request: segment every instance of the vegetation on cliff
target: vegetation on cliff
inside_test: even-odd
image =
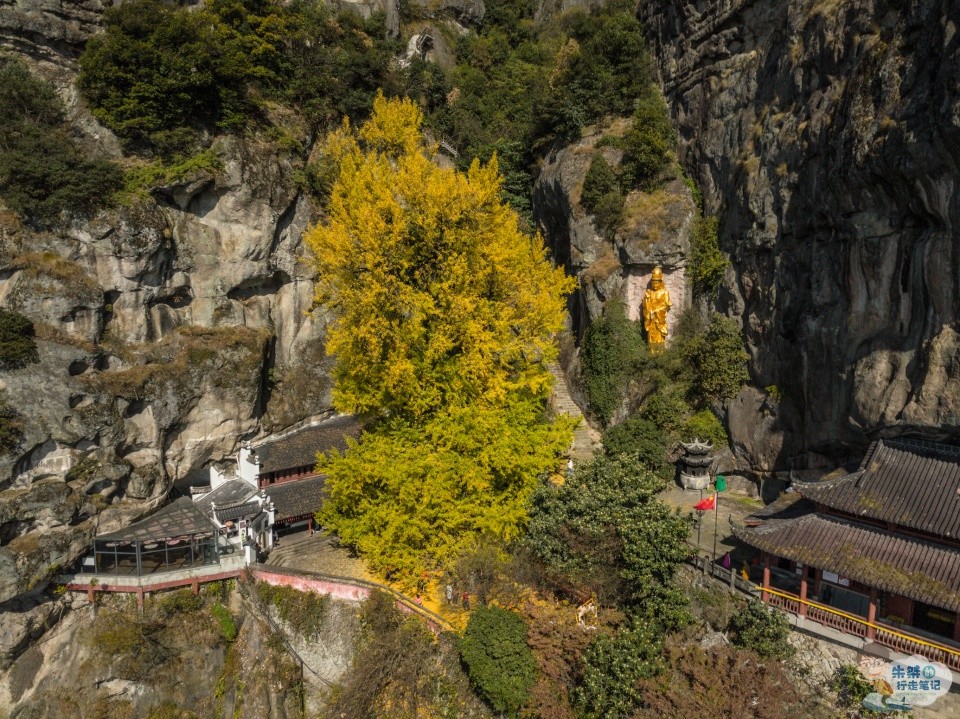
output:
[[[238,131],[262,116],[269,100],[293,105],[317,127],[331,127],[344,116],[356,118],[366,115],[378,88],[392,85],[390,59],[398,47],[384,40],[378,17],[366,22],[353,13],[334,11],[325,5],[301,1],[286,5],[266,0],[215,0],[198,9],[170,5],[159,0],[137,0],[109,9],[104,16],[105,32],[91,39],[81,57],[78,85],[99,120],[121,137],[127,150],[169,157],[192,153],[215,133]]]
[[[71,137],[66,124],[63,104],[52,87],[33,75],[21,61],[0,56],[0,105],[4,110],[0,115],[0,198],[10,208],[36,224],[50,226],[67,213],[88,213],[107,203],[120,185],[121,174],[115,165],[107,161],[87,159]]]

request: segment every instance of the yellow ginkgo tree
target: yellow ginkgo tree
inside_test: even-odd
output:
[[[539,475],[550,470],[570,440],[571,422],[547,420],[542,409],[552,383],[546,364],[557,356],[554,338],[564,322],[565,298],[574,282],[547,260],[541,238],[521,232],[515,212],[502,202],[496,159],[484,166],[475,161],[466,173],[436,163],[436,149],[422,137],[420,112],[414,102],[377,97],[371,119],[355,133],[346,125],[327,139],[327,155],[338,169],[325,219],[307,233],[306,239],[316,258],[316,303],[331,315],[326,348],[334,357],[334,403],[338,410],[372,416],[372,428],[344,454],[324,459],[329,495],[319,518],[345,541],[365,551],[374,566],[407,575],[439,564],[482,531],[510,540],[526,520],[526,503]]]

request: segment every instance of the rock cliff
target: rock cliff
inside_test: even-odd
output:
[[[605,233],[596,227],[594,219],[579,202],[584,182],[593,157],[600,152],[614,167],[621,162],[622,152],[616,148],[598,143],[601,139],[622,134],[629,125],[629,120],[620,117],[606,127],[590,128],[579,141],[551,152],[544,161],[534,188],[533,205],[535,220],[554,258],[579,280],[577,289],[570,299],[570,311],[574,332],[580,337],[591,320],[599,316],[606,301],[616,299],[623,302],[631,320],[640,316],[639,306],[654,266],[661,264],[673,304],[668,324],[674,328],[683,309],[691,303],[690,289],[685,281],[685,270],[690,248],[690,236],[696,209],[690,189],[679,177],[673,176],[657,191],[650,193],[634,190],[626,196],[623,222],[613,234]]]
[[[880,0],[725,0],[709,3],[656,0],[640,4],[666,94],[681,137],[681,160],[703,192],[707,211],[721,215],[720,245],[733,261],[717,304],[742,320],[755,387],[774,390],[747,389],[732,405],[730,417],[735,449],[758,469],[802,467],[827,454],[831,459],[858,454],[870,438],[909,431],[941,438],[960,438],[959,238],[953,225],[960,219],[960,193],[957,188],[960,128],[960,35],[960,6],[934,0],[903,3]],[[755,419],[763,406],[770,410],[760,424]]]
[[[324,317],[311,315],[312,278],[301,237],[306,226],[318,218],[313,204],[299,189],[298,178],[311,144],[306,132],[293,125],[295,144],[251,136],[217,138],[212,149],[217,161],[89,218],[49,232],[25,226],[9,213],[0,213],[0,305],[30,318],[36,329],[40,362],[0,374],[1,399],[17,413],[22,436],[15,451],[0,456],[0,603],[31,589],[82,552],[94,532],[107,530],[163,501],[173,483],[204,483],[208,463],[222,461],[237,451],[237,442],[330,410],[328,367],[323,351]],[[0,47],[18,54],[62,92],[74,134],[98,152],[117,156],[120,144],[85,110],[74,89],[75,62],[85,40],[97,30],[105,3],[92,0],[78,3],[0,3]]]

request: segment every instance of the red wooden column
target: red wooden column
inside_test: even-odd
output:
[[[806,603],[808,586],[807,583],[808,566],[803,566],[801,575],[800,592],[799,616],[805,617],[807,613],[807,607]]]
[[[960,642],[960,613],[959,611],[956,615],[955,621],[954,632],[953,636],[955,641]]]
[[[770,556],[771,555],[764,553],[764,563],[762,585],[761,600],[767,602],[769,598],[769,594],[766,590],[770,587]]]
[[[878,593],[876,589],[872,587],[870,594],[870,599],[867,620],[871,626],[868,626],[866,635],[866,639],[871,642],[875,640],[875,629],[872,625],[876,622],[877,597]]]

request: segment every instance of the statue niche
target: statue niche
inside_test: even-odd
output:
[[[649,285],[644,294],[641,305],[643,322],[648,344],[651,352],[663,351],[668,333],[667,320],[667,315],[671,307],[671,301],[669,293],[664,285],[662,269],[657,265],[652,272]]]

